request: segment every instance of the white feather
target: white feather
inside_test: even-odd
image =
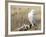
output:
[[[29,21],[32,25],[33,27],[34,25],[35,24],[39,22],[36,22],[40,19],[37,20],[37,19],[39,15],[36,11],[37,10],[32,9],[28,14],[28,17]]]

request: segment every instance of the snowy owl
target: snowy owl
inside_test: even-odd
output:
[[[33,27],[34,25],[34,24],[38,23],[39,19],[40,20],[39,16],[41,15],[37,13],[36,10],[32,9],[28,14],[28,19],[31,24],[32,24]]]

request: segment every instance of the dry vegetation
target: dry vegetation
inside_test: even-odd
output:
[[[37,12],[38,13],[42,14],[41,13],[41,7],[39,6],[29,6],[31,7],[24,6],[26,7],[22,6],[11,6],[11,25],[12,23],[11,27],[11,31],[16,31],[16,29],[20,27],[24,24],[30,25],[29,24],[31,23],[29,23],[27,15],[30,10],[31,12],[31,9],[35,9]],[[30,27],[32,28],[28,30],[37,30],[41,29],[41,24],[37,25],[33,26],[35,27]],[[40,17],[42,15],[38,16],[37,18],[40,18],[38,17],[42,18]]]

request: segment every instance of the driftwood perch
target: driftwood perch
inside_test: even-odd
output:
[[[25,25],[24,23],[24,25],[17,29],[15,30],[18,31],[26,31],[31,28],[31,25]]]

